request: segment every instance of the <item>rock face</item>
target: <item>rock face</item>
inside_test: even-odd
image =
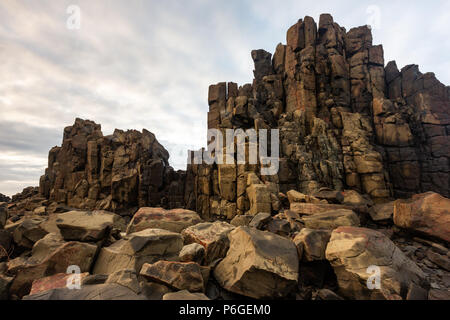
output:
[[[364,228],[350,227],[340,227],[333,231],[326,250],[326,257],[334,268],[342,295],[351,299],[391,299],[406,298],[405,294],[412,283],[420,287],[427,287],[426,277],[419,267],[404,254],[396,245],[380,232]],[[371,268],[380,268],[380,286],[369,288],[367,282],[374,272]]]
[[[54,147],[49,153],[49,163],[45,173],[40,180],[39,192],[47,198],[76,208],[91,209],[102,209],[112,211],[118,211],[133,207],[160,206],[172,208],[184,206],[184,190],[185,172],[175,172],[168,164],[169,154],[159,143],[151,132],[144,129],[142,133],[134,130],[127,131],[117,130],[111,136],[103,136],[100,125],[88,120],[76,119],[74,125],[64,129],[64,135],[61,147]]]
[[[267,232],[260,231],[252,228],[244,227],[239,227],[229,233],[230,244],[230,248],[225,259],[221,261],[214,271],[214,275],[218,282],[226,289],[232,292],[254,298],[279,298],[284,297],[290,293],[296,285],[298,280],[298,257],[297,250],[293,242],[280,236]]]
[[[11,198],[7,196],[0,193],[0,203],[3,202],[7,203],[11,201]]]
[[[449,145],[450,105],[449,89],[438,81],[432,73],[422,74],[416,65],[406,66],[400,71],[393,60],[385,65],[382,45],[372,45],[372,31],[366,26],[346,30],[337,24],[329,14],[321,14],[318,24],[310,17],[302,18],[287,31],[286,44],[279,44],[273,55],[263,50],[251,51],[255,66],[253,83],[240,86],[232,82],[224,82],[209,86],[208,129],[219,129],[225,138],[227,129],[279,129],[280,147],[279,172],[274,176],[261,175],[260,164],[212,164],[191,162],[187,173],[195,182],[196,211],[203,217],[224,216],[230,211],[240,214],[278,211],[279,192],[298,191],[309,197],[324,189],[335,190],[334,199],[327,196],[319,198],[332,202],[343,198],[337,193],[346,189],[369,195],[373,200],[385,202],[392,196],[401,198],[427,191],[434,191],[450,198],[450,149]],[[249,175],[256,175],[260,181],[249,188],[245,182]],[[247,138],[246,148],[253,144]],[[193,151],[190,159],[196,159]]]
[[[450,199],[445,198],[438,194],[431,192],[417,195],[408,200],[397,200],[394,205],[394,223],[399,227],[423,233],[429,236],[435,237],[445,241],[450,242]]]

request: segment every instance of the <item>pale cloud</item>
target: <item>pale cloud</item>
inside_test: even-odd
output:
[[[253,65],[250,56],[251,49],[265,49],[272,52],[279,42],[285,42],[286,29],[305,15],[313,16],[318,22],[319,14],[325,12],[333,14],[336,21],[347,28],[367,24],[366,8],[373,2],[357,1],[325,1],[317,2],[296,0],[274,1],[233,0],[223,1],[192,0],[188,1],[100,0],[2,0],[0,4],[0,103],[0,192],[10,195],[29,185],[36,185],[47,163],[47,154],[50,147],[61,144],[63,128],[73,123],[76,117],[89,119],[101,124],[104,134],[111,134],[115,128],[126,129],[149,129],[171,153],[170,163],[177,169],[183,169],[187,155],[184,149],[196,149],[206,145],[207,94],[209,84],[231,80],[240,84],[251,82]],[[418,63],[424,72],[433,71],[443,83],[450,83],[450,69],[447,53],[450,49],[448,25],[450,8],[447,1],[411,5],[411,1],[376,1],[381,11],[381,28],[374,31],[374,42],[384,44],[386,60],[396,59],[399,66],[411,63]],[[73,3],[81,8],[81,30],[66,29],[67,7]]]

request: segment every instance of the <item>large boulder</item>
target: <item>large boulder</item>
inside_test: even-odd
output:
[[[36,242],[41,239],[49,233],[43,226],[47,218],[39,216],[28,216],[30,217],[25,217],[15,223],[9,224],[4,229],[13,234],[13,238],[15,243],[19,246],[27,249],[31,249]]]
[[[158,229],[162,229],[179,233],[183,230],[188,227],[202,222],[201,218],[196,212],[183,209],[166,210],[161,208],[150,208],[144,207],[139,209],[133,217],[127,228],[127,234],[141,231],[149,228]]]
[[[229,233],[230,247],[226,257],[217,265],[213,274],[222,287],[229,291],[246,296],[258,299],[267,298],[279,298],[284,297],[291,293],[297,284],[298,278],[298,255],[297,250],[293,242],[287,239],[269,232],[260,231],[256,229],[247,227],[239,227]]]
[[[394,209],[394,202],[386,202],[388,203],[384,203],[376,204],[370,208],[369,213],[372,220],[376,222],[382,222],[392,220]]]
[[[331,230],[317,230],[305,228],[298,233],[293,240],[298,250],[300,259],[308,262],[325,260],[325,251],[328,243],[331,236]],[[302,256],[299,254],[302,253]]]
[[[307,216],[302,217],[306,228],[315,229],[327,229],[331,230],[336,228],[340,226],[360,226],[360,220],[357,214],[351,210],[343,209],[339,209],[341,210],[330,211]]]
[[[144,263],[152,263],[164,259],[173,259],[177,258],[179,253],[183,246],[183,240],[181,235],[177,233],[160,229],[145,229],[145,230],[127,235],[122,239],[117,241],[108,247],[102,248],[94,266],[93,274],[110,274],[119,270],[128,269],[139,272]]]
[[[60,232],[64,239],[68,241],[85,241],[85,242],[101,240],[108,236],[109,232],[115,226],[120,228],[118,229],[124,229],[124,221],[119,215],[109,212],[101,210],[97,210],[95,211],[72,211],[64,213],[58,215],[56,222],[57,226],[60,230]]]
[[[77,242],[64,242],[60,236],[53,234],[49,234],[34,245],[31,257],[27,259],[20,257],[12,260],[8,262],[8,273],[15,276],[14,280],[11,286],[11,293],[21,297],[29,292],[33,281],[47,276],[59,273],[66,273],[69,266],[78,266],[81,272],[89,272],[95,257],[97,250],[97,246],[92,244]]]
[[[182,233],[185,244],[198,243],[205,247],[205,256],[204,263],[207,265],[219,258],[225,257],[229,247],[229,242],[228,235],[235,227],[229,223],[217,221],[213,223],[209,222],[202,223],[186,228]]]
[[[326,250],[326,257],[333,267],[338,281],[340,293],[347,298],[360,300],[371,299],[394,299],[405,298],[409,287],[413,283],[420,287],[427,287],[426,276],[417,265],[404,254],[388,237],[377,231],[364,228],[352,227],[339,227],[333,231]],[[379,285],[377,288],[376,275],[377,270],[379,270]]]
[[[411,199],[405,200],[396,200],[394,206],[394,223],[399,227],[414,231],[419,232],[428,236],[438,238],[445,241],[450,242],[450,199],[444,197],[436,193],[429,192],[422,194],[414,195]]]
[[[205,267],[204,271],[201,266],[193,262],[181,262],[159,261],[152,264],[145,263],[140,271],[140,275],[149,280],[166,285],[170,288],[178,290],[187,290],[191,292],[204,292],[205,288],[205,283],[209,275],[209,268]]]

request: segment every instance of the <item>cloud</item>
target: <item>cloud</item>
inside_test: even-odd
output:
[[[231,80],[240,84],[251,82],[253,67],[249,51],[261,48],[273,52],[278,42],[284,42],[287,28],[305,15],[312,15],[317,21],[321,12],[332,13],[337,22],[348,28],[365,24],[368,18],[365,10],[372,2],[356,1],[325,1],[317,2],[293,0],[280,1],[258,0],[208,1],[204,0],[176,1],[111,0],[107,1],[71,0],[50,1],[2,0],[0,4],[0,114],[0,145],[2,152],[0,159],[0,192],[10,195],[29,185],[36,185],[46,165],[48,149],[56,144],[60,144],[64,127],[72,124],[77,117],[93,120],[101,124],[105,135],[112,133],[114,129],[149,129],[172,153],[170,162],[177,169],[183,169],[188,154],[183,155],[182,149],[199,148],[206,145],[207,96],[209,84]],[[446,52],[450,50],[448,25],[450,4],[445,1],[413,5],[405,1],[376,1],[381,10],[381,28],[374,31],[375,43],[384,43],[386,59],[396,59],[399,66],[417,62],[423,71],[434,71],[442,82],[450,83],[450,69]],[[66,29],[67,7],[74,4],[81,8],[81,30]]]

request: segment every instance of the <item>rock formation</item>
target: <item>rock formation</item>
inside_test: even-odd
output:
[[[175,171],[168,165],[169,154],[150,131],[116,131],[110,136],[103,136],[99,125],[91,121],[78,119],[64,130],[63,144],[50,150],[48,166],[38,188],[30,187],[9,199],[0,199],[0,299],[53,300],[63,299],[110,300],[122,299],[179,300],[266,299],[333,300],[356,299],[450,300],[450,198],[449,177],[450,89],[437,81],[433,74],[421,74],[415,64],[399,70],[394,62],[384,63],[382,45],[374,46],[368,26],[346,30],[335,23],[330,15],[322,14],[318,26],[310,16],[300,20],[287,31],[287,45],[279,44],[273,56],[264,50],[256,50],[251,53],[255,66],[253,83],[240,86],[234,83],[220,83],[209,87],[208,129],[217,129],[226,138],[227,129],[254,130],[259,137],[268,129],[279,129],[279,151],[271,138],[266,150],[250,137],[233,139],[229,145],[238,150],[240,141],[246,146],[244,163],[233,157],[234,163],[212,163],[208,160],[198,161],[199,152],[190,151],[187,171]],[[264,174],[265,159],[249,164],[253,147],[262,152],[279,154],[279,170],[273,175]],[[228,147],[224,144],[210,156],[220,158],[222,148]],[[78,266],[78,278],[73,278],[72,266]],[[69,289],[74,283],[80,286],[79,290]]]

